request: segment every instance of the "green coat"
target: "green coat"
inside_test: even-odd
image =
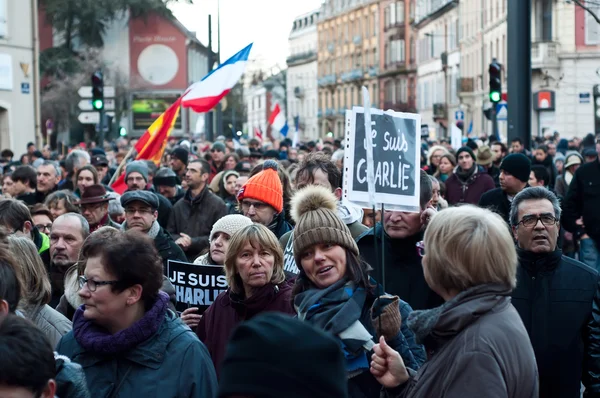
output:
[[[67,356],[73,361],[81,365],[85,373],[88,387],[93,396],[99,398],[136,397],[151,398],[212,397],[216,396],[217,386],[215,371],[207,349],[200,341],[192,330],[181,322],[172,311],[167,311],[164,321],[154,336],[120,356],[105,356],[85,351],[75,339],[73,332],[66,334],[59,343],[56,349],[59,354]],[[118,393],[113,395],[119,385]]]

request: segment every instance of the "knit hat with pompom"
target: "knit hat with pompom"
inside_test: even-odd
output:
[[[278,169],[278,163],[273,160],[266,160],[263,165],[263,170],[250,178],[238,193],[237,197],[240,202],[245,198],[258,200],[269,205],[275,209],[277,213],[281,213],[283,209],[283,187],[277,171]]]
[[[310,185],[305,188],[296,192],[291,201],[291,214],[296,223],[294,234],[294,254],[297,266],[301,267],[301,256],[306,249],[317,244],[327,243],[339,245],[358,255],[359,251],[356,243],[346,225],[337,214],[337,199],[331,191],[321,186]]]

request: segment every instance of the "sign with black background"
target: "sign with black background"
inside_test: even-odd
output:
[[[214,301],[220,293],[227,290],[228,284],[221,265],[197,265],[190,263],[169,260],[167,267],[167,276],[175,288],[176,294],[176,309],[181,312],[188,308],[193,307],[199,308],[198,314],[203,314],[206,310]]]
[[[378,208],[383,203],[388,210],[419,211],[419,191],[421,130],[420,115],[371,109],[371,129],[370,133],[372,137],[375,185],[375,198]],[[354,107],[352,111],[347,111],[346,116],[345,160],[344,165],[344,198],[358,205],[365,207],[371,207],[369,201],[367,177],[367,142],[365,132],[364,112],[363,108]]]

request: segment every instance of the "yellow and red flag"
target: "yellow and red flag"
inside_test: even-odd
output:
[[[180,111],[181,97],[163,113],[159,116],[140,138],[136,144],[135,149],[137,153],[135,160],[150,160],[159,166],[161,161],[167,142]],[[125,170],[111,186],[114,191],[121,194],[127,189],[125,181]]]

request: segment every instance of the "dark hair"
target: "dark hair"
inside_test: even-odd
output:
[[[75,175],[75,185],[77,184],[79,176],[82,171],[86,171],[86,170],[91,172],[93,176],[94,184],[100,184],[98,172],[94,166],[88,164],[78,169]]]
[[[431,181],[428,174],[422,169],[420,171],[420,206],[422,210],[426,208],[433,195],[433,190]]]
[[[492,147],[493,145],[497,145],[501,147],[501,152],[506,153],[508,153],[508,149],[506,145],[502,142],[498,141],[495,141],[491,143]]]
[[[238,154],[234,152],[228,154],[224,157],[224,161],[226,161],[231,157],[233,157],[236,163],[237,164],[240,160],[240,158]]]
[[[12,230],[21,229],[26,221],[33,223],[32,218],[28,207],[21,201],[14,199],[0,199],[0,225]]]
[[[543,144],[537,147],[537,149],[541,150],[545,153],[547,154],[548,153],[548,149],[547,145]]]
[[[559,201],[556,195],[549,190],[543,187],[528,187],[519,192],[514,198],[511,204],[510,215],[510,226],[517,226],[519,222],[518,217],[518,210],[521,203],[530,200],[547,200],[552,204],[555,215],[556,218],[560,220],[561,216],[561,209]]]
[[[196,163],[200,163],[201,165],[202,170],[202,174],[209,174],[211,173],[211,169],[210,165],[206,160],[202,159],[194,159],[190,161],[189,160],[189,164]]]
[[[80,213],[79,207],[74,204],[77,200],[74,194],[69,190],[59,190],[61,191],[56,191],[48,195],[43,203],[50,208],[61,200],[65,201],[64,202],[64,206],[66,211],[70,213]]]
[[[14,313],[16,310],[22,295],[22,285],[15,258],[13,256],[8,241],[8,231],[4,228],[0,228],[0,300],[4,300],[7,301],[10,313]]]
[[[48,207],[42,203],[38,203],[36,204],[30,208],[30,212],[32,216],[37,215],[44,215],[48,217],[51,221],[53,220],[52,215]]]
[[[540,181],[544,181],[545,185],[549,185],[550,181],[549,182],[550,178],[547,168],[542,165],[533,165],[530,170],[534,173],[536,180]]]
[[[16,168],[11,177],[13,181],[20,181],[24,183],[27,182],[27,185],[31,188],[35,188],[37,184],[37,173],[35,169],[28,165],[20,166]]]
[[[522,140],[518,137],[516,137],[512,139],[511,142],[512,143],[517,142],[521,145],[523,145]]]
[[[372,270],[369,264],[364,261],[357,255],[345,248],[346,256],[346,273],[345,278],[350,281],[354,282],[358,286],[363,287],[370,291],[375,287],[370,282],[370,278],[369,274]],[[308,277],[302,268],[300,264],[297,265],[300,271],[292,290],[292,302],[296,295],[312,288],[312,289],[317,288]]]
[[[0,152],[0,157],[4,158],[5,159],[12,159],[14,156],[14,152],[13,152],[9,149],[5,149]]]
[[[312,184],[314,181],[314,174],[317,170],[321,170],[326,175],[333,191],[341,186],[341,172],[328,156],[322,153],[316,152],[314,153],[310,153],[300,164],[296,176],[296,183],[301,179],[305,179],[307,183]]]
[[[81,269],[90,257],[100,256],[106,271],[114,276],[118,283],[111,286],[113,291],[120,292],[136,284],[142,285],[142,299],[148,309],[155,301],[162,285],[163,277],[163,267],[161,258],[156,250],[153,240],[148,235],[135,230],[130,230],[123,232],[111,227],[102,227],[87,238],[82,246],[80,255]]]
[[[50,380],[55,378],[56,368],[53,347],[44,333],[27,319],[12,314],[0,321],[0,385],[25,388],[36,396],[40,396]]]

